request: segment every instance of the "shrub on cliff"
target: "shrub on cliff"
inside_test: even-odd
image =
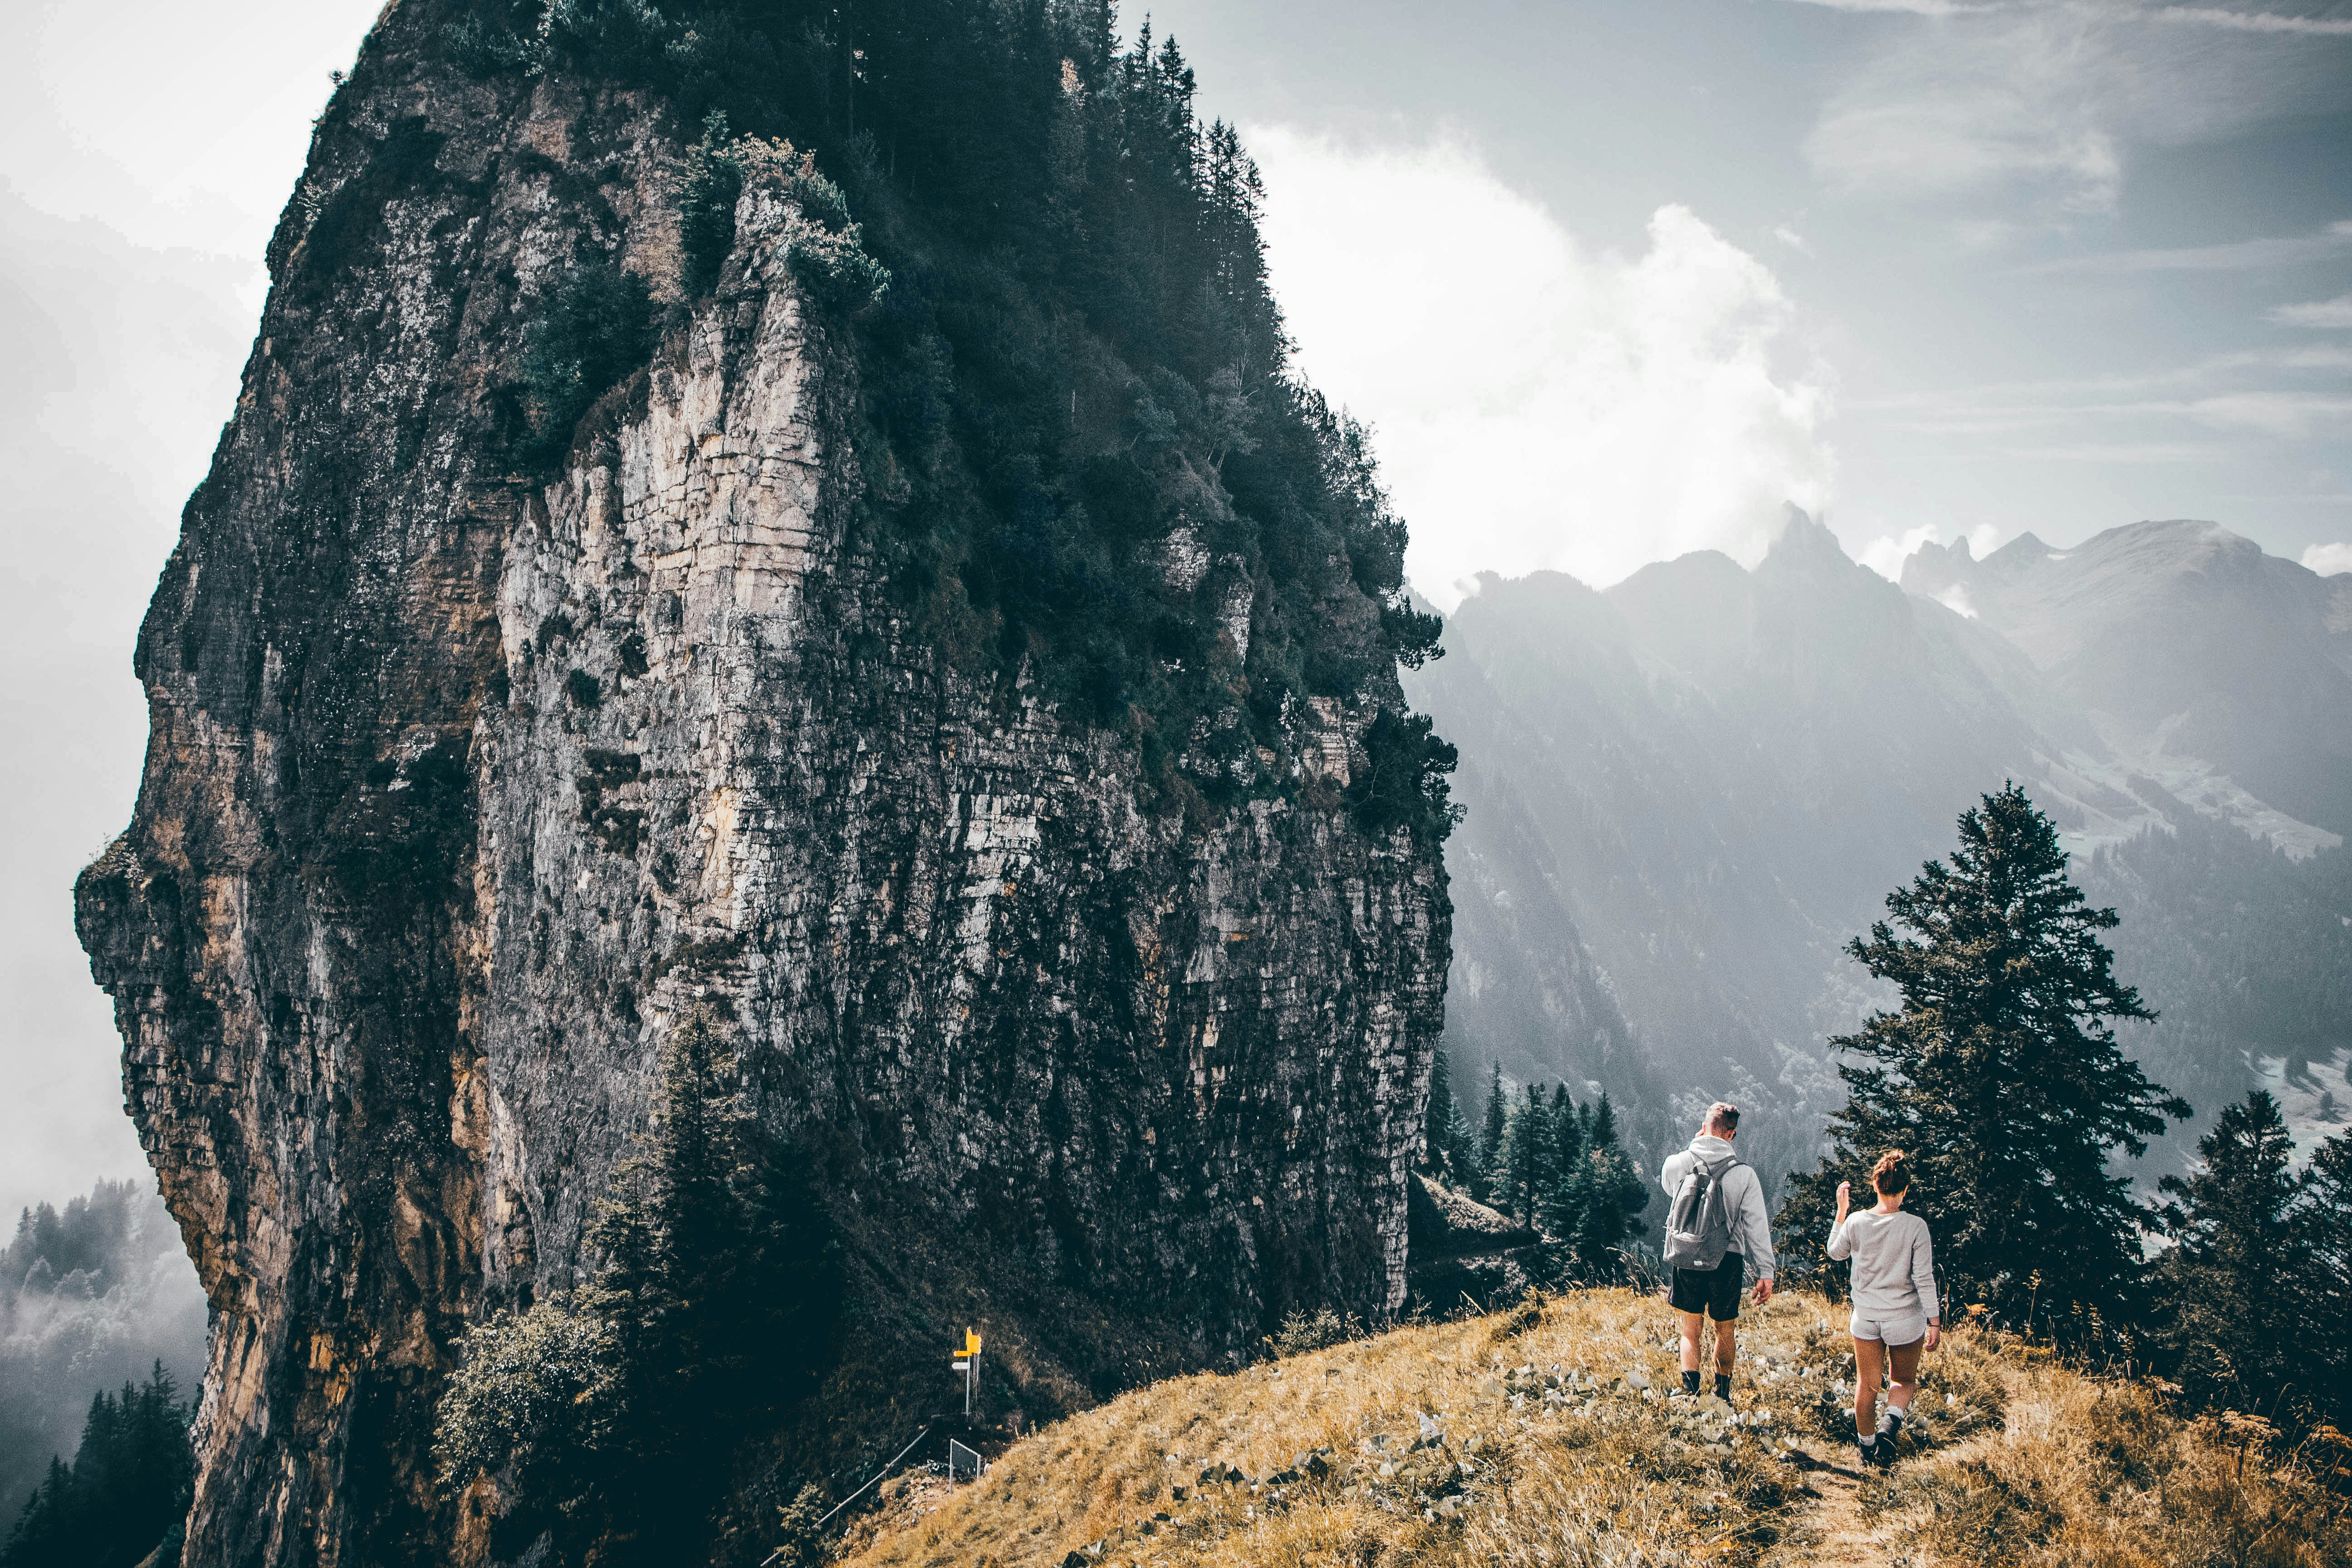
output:
[[[646,360],[654,346],[650,293],[645,279],[601,256],[583,259],[545,294],[525,332],[520,371],[530,432],[519,455],[525,468],[536,471],[551,468],[565,455],[580,420],[599,395]]]
[[[798,211],[799,219],[783,244],[783,259],[796,279],[821,300],[837,308],[853,309],[872,303],[888,288],[889,271],[862,249],[863,227],[851,221],[847,199],[840,186],[818,173],[814,158],[786,141],[730,136],[725,112],[714,110],[705,120],[703,138],[686,156],[680,184],[681,287],[690,298],[709,293],[735,239],[737,204],[748,183],[772,181]]]
[[[712,1510],[730,1485],[734,1451],[806,1393],[830,1338],[841,1287],[830,1230],[789,1160],[772,1152],[740,1105],[737,1062],[716,1022],[699,1012],[684,1020],[664,1047],[654,1129],[620,1169],[587,1239],[597,1270],[583,1289],[491,1321],[467,1337],[439,1407],[435,1452],[446,1482],[462,1487],[478,1473],[509,1471],[524,1505],[503,1528],[531,1533],[551,1528],[562,1542],[604,1541],[609,1561],[683,1562],[705,1541]]]

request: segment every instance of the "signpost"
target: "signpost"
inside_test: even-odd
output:
[[[977,1369],[982,1342],[976,1332],[967,1329],[964,1343],[951,1360],[951,1369],[964,1373],[965,1388],[964,1415],[968,1422],[971,1413],[972,1396],[976,1387]]]

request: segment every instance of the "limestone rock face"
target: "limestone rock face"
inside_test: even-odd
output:
[[[579,249],[600,248],[666,288],[676,277],[675,126],[655,101],[550,77],[486,84],[436,60],[431,5],[392,7],[321,126],[309,174],[270,250],[275,284],[237,406],[157,591],[136,656],[153,725],[136,818],[77,886],[79,926],[123,1033],[126,1097],[215,1308],[187,1563],[442,1562],[460,1548],[456,1510],[429,1484],[431,1402],[468,1322],[578,1278],[583,1222],[646,1112],[658,1043],[698,998],[730,1018],[751,1100],[775,1131],[818,1142],[882,1269],[919,1274],[922,1258],[887,1257],[893,1232],[961,1236],[1105,1313],[1175,1325],[1202,1362],[1249,1341],[1300,1301],[1380,1317],[1404,1300],[1407,1184],[1442,1009],[1450,911],[1434,848],[1363,832],[1335,793],[1385,688],[1298,709],[1299,749],[1325,760],[1297,800],[1258,801],[1206,829],[1138,808],[1136,762],[1117,738],[950,673],[909,631],[853,537],[858,361],[850,328],[801,295],[780,261],[793,211],[767,185],[746,190],[724,279],[634,381],[598,407],[555,483],[513,477],[511,363],[526,303]]]

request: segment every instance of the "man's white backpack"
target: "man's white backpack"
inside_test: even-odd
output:
[[[1728,1153],[1711,1166],[1699,1160],[1681,1181],[1671,1204],[1663,1248],[1664,1260],[1671,1267],[1696,1270],[1712,1270],[1719,1266],[1731,1247],[1732,1222],[1724,1193],[1724,1179],[1740,1162]]]

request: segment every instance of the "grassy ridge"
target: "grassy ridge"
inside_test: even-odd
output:
[[[1612,1289],[1569,1292],[1490,1317],[1407,1329],[1224,1375],[1194,1376],[1146,1387],[1015,1443],[978,1484],[951,1494],[898,1487],[843,1553],[856,1568],[1051,1568],[1072,1560],[1115,1568],[1264,1565],[1935,1563],[2342,1564],[2352,1561],[2342,1500],[2313,1480],[2307,1458],[2243,1451],[2221,1426],[2179,1421],[2147,1386],[2098,1381],[2000,1336],[1958,1330],[1929,1363],[1902,1462],[1891,1479],[1855,1472],[1851,1444],[1850,1363],[1841,1312],[1818,1296],[1792,1293],[1745,1316],[1734,1407],[1677,1400],[1672,1315],[1652,1297]]]

